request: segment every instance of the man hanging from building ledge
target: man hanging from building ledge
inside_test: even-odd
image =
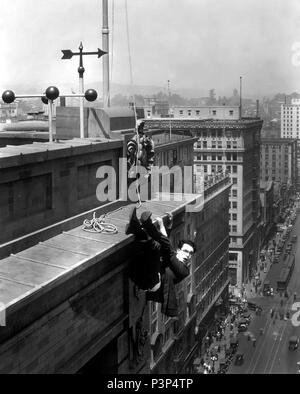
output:
[[[137,218],[136,211],[135,207],[131,210],[129,223],[126,228],[126,234],[135,234],[134,256],[129,266],[129,276],[137,286],[147,292],[146,299],[150,301],[158,302],[162,304],[162,313],[173,318],[178,315],[178,303],[175,288],[175,284],[180,282],[189,275],[189,263],[193,254],[195,253],[195,246],[193,242],[188,240],[181,240],[176,251],[172,248],[162,218],[156,218],[157,228],[153,223],[151,217],[152,213],[148,211],[143,212],[140,220]],[[172,226],[172,216],[169,214],[167,228],[169,233]]]

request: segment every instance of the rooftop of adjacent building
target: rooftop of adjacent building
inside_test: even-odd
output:
[[[261,139],[261,144],[281,144],[279,145],[285,144],[289,144],[297,142],[297,139],[293,138],[286,138],[270,137],[266,138],[264,137],[262,138]]]
[[[187,128],[191,129],[198,128],[219,128],[236,129],[234,128],[245,129],[252,127],[261,126],[263,121],[259,118],[246,118],[244,117],[240,119],[209,119],[173,118],[167,118],[145,119],[145,129],[158,128],[169,129],[170,127],[173,129],[178,129]]]

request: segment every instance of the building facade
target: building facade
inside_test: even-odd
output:
[[[281,105],[281,138],[295,138],[299,139],[299,132],[300,134],[299,125],[300,103],[300,99],[291,99],[290,103],[284,104]]]
[[[18,103],[17,101],[10,104],[3,103],[0,103],[0,119],[2,119],[4,121],[8,119],[15,118],[17,117],[18,113]]]
[[[260,176],[261,182],[268,182],[272,181],[274,184],[274,199],[279,211],[285,208],[297,187],[298,182],[297,149],[298,151],[297,139],[287,138],[262,138],[261,141]]]
[[[172,131],[179,130],[183,133],[189,130],[198,140],[194,146],[194,177],[195,191],[200,192],[203,184],[209,184],[213,178],[217,178],[220,173],[227,171],[231,177],[232,187],[229,196],[230,251],[229,256],[229,269],[232,284],[241,287],[252,275],[255,269],[258,252],[260,247],[259,232],[257,228],[260,224],[260,168],[260,133],[263,122],[257,118],[244,118],[236,120],[217,120],[211,119],[203,120],[194,118],[188,119],[173,118],[172,123]],[[170,130],[170,119],[146,119],[146,125],[150,128],[158,128]]]
[[[128,222],[129,210],[135,204],[120,200],[98,202],[96,188],[103,179],[96,174],[100,166],[110,165],[115,169],[116,177],[107,179],[106,193],[110,191],[115,183],[119,184],[120,175],[117,161],[124,151],[123,141],[83,140],[75,139],[71,141],[34,144],[1,148],[1,222],[4,228],[0,242],[0,300],[6,316],[1,315],[0,344],[0,373],[135,373],[146,373],[157,371],[176,371],[189,369],[199,341],[195,330],[220,297],[226,298],[228,286],[228,227],[227,218],[229,179],[225,177],[205,191],[205,209],[198,213],[186,212],[186,206],[194,200],[195,196],[182,197],[180,201],[173,198],[167,201],[142,201],[138,211],[139,216],[145,210],[151,210],[154,216],[164,217],[167,211],[174,215],[174,229],[172,240],[175,244],[182,235],[192,238],[197,237],[198,250],[191,267],[191,275],[179,285],[180,313],[178,322],[164,321],[161,315],[157,317],[157,330],[153,318],[160,306],[145,304],[145,293],[137,289],[128,277],[128,264],[132,257],[134,236],[125,234],[125,226]],[[179,158],[182,147],[182,164],[192,165],[192,151],[195,138],[190,136],[174,145],[175,140],[166,142],[161,135],[158,153],[168,161],[169,155],[176,149]],[[105,222],[118,230],[111,233],[84,231],[84,220],[92,221],[93,215],[98,218],[105,214]],[[161,344],[166,351],[167,359],[161,356]],[[218,228],[212,229],[209,223],[218,223]],[[208,252],[204,247],[203,239],[208,242]],[[19,196],[20,200],[11,196]]]
[[[224,174],[223,178],[206,187],[204,191],[204,199],[202,209],[197,212],[187,213],[175,222],[172,237],[172,242],[175,246],[180,239],[192,239],[196,236],[195,240],[197,251],[191,262],[190,275],[177,286],[177,292],[179,304],[179,314],[178,319],[169,318],[162,315],[159,304],[152,302],[149,309],[149,314],[151,342],[151,356],[150,369],[151,373],[165,374],[170,373],[193,373],[193,360],[203,354],[202,343],[210,325],[219,314],[225,311],[228,300],[229,279],[228,274],[228,244],[229,240],[228,225],[228,195],[230,187],[230,178]]]
[[[231,106],[216,105],[212,106],[196,106],[198,107],[190,106],[192,107],[186,106],[180,106],[172,107],[173,115],[174,118],[184,118],[213,119],[238,119],[240,115],[239,106]]]
[[[172,106],[170,109],[165,107],[165,111],[157,109],[158,104],[153,103],[152,105],[146,105],[144,108],[144,117],[148,119],[164,117],[168,116],[175,120],[184,118],[187,119],[238,119],[240,115],[240,110],[239,106],[235,106],[215,105],[209,106],[205,105],[201,106]]]
[[[300,134],[299,125],[300,103],[300,99],[296,98],[292,98],[289,103],[281,104],[281,138],[288,138],[297,139],[297,170],[299,173],[300,163],[300,147],[299,132]],[[300,181],[298,175],[298,180],[296,186],[298,192],[300,189]]]
[[[215,176],[221,171],[227,171],[231,177],[232,187],[229,196],[230,205],[229,210],[230,241],[229,268],[231,276],[231,284],[240,287],[252,276],[255,267],[259,244],[257,227],[260,221],[259,184],[259,156],[261,121],[257,119],[243,119],[234,121],[203,121],[195,132],[198,137],[198,141],[194,147],[195,157],[194,161],[196,177],[203,174],[204,178],[211,175]]]
[[[274,203],[274,185],[272,181],[260,181],[260,189],[261,215],[261,220],[262,224],[261,229],[261,233],[262,245],[264,245],[269,239],[275,229],[276,217],[276,211],[278,212]]]

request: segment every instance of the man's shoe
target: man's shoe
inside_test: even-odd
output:
[[[152,218],[151,220],[152,212],[150,211],[144,211],[141,215],[141,222],[143,226],[151,223],[152,225]]]
[[[151,216],[152,216],[152,212],[148,211],[144,211],[141,216],[141,225],[152,238],[155,239],[159,238],[161,235],[161,234],[155,225],[152,221]]]
[[[136,207],[133,207],[130,212],[129,215],[129,222],[126,226],[125,229],[125,233],[126,235],[131,234],[135,234],[137,230],[140,225],[139,221],[137,217],[136,211]]]
[[[137,216],[136,211],[136,207],[133,207],[130,212],[129,215],[129,223],[126,225],[125,230],[125,234],[127,235],[131,234],[135,235],[138,239],[142,240],[146,240],[147,239],[147,235],[146,233],[141,226],[141,224]]]

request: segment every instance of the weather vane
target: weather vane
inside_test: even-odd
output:
[[[62,59],[70,59],[74,56],[79,56],[79,65],[78,69],[79,77],[79,94],[83,94],[84,90],[83,75],[85,70],[83,66],[83,55],[97,55],[98,57],[99,58],[108,53],[98,48],[98,50],[93,52],[83,52],[83,47],[82,42],[80,42],[79,51],[80,52],[73,52],[69,49],[65,50],[61,50],[63,54]],[[81,97],[80,100],[80,137],[84,139],[84,128],[83,97]]]

